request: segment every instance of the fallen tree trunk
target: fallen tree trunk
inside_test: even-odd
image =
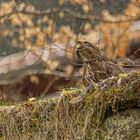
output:
[[[112,77],[103,81],[95,86],[91,93],[87,93],[85,89],[80,89],[72,88],[63,90],[60,97],[55,99],[38,99],[31,98],[26,102],[20,103],[16,105],[10,106],[0,106],[0,129],[1,137],[5,139],[30,139],[45,140],[64,139],[75,140],[82,139],[80,140],[90,139],[105,139],[122,140],[127,139],[125,140],[140,138],[140,99],[140,75],[139,71],[134,73],[126,74],[122,74],[117,77]]]

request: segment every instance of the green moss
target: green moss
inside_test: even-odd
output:
[[[19,102],[6,101],[0,101],[0,107],[7,106],[15,105],[19,103]]]
[[[132,117],[127,117],[127,122],[125,117],[118,116],[114,119],[108,117],[110,116],[105,114],[113,114],[117,113],[121,109],[125,109],[133,106],[133,102],[137,101],[140,93],[137,88],[139,85],[140,74],[133,73],[126,75],[121,76],[121,81],[120,76],[113,79],[105,80],[101,85],[104,84],[108,86],[108,87],[104,89],[99,85],[92,93],[86,93],[84,89],[75,89],[77,88],[64,89],[61,94],[60,98],[56,99],[32,99],[22,103],[12,106],[1,106],[0,111],[0,125],[1,135],[8,139],[15,139],[35,138],[41,139],[43,138],[51,140],[52,139],[83,139],[87,140],[94,139],[102,139],[111,137],[113,130],[112,126],[117,127],[120,131],[124,129],[127,130],[130,123],[134,125],[133,128],[135,127],[135,122],[136,115],[130,116]],[[80,101],[73,103],[69,102],[73,99],[77,99],[77,97],[80,97]],[[105,121],[109,119],[108,124],[110,125],[105,125]],[[107,131],[108,135],[103,134]],[[114,129],[114,135],[117,133]],[[117,82],[119,79],[119,87]],[[114,85],[110,85],[111,82]],[[140,137],[137,135],[137,139]]]
[[[140,140],[140,129],[138,130],[137,131],[137,138],[136,136],[135,140]]]
[[[82,91],[82,90],[74,88],[70,88],[68,89],[64,89],[63,88],[62,93],[64,96],[68,96],[79,95]]]

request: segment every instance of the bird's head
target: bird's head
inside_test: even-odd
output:
[[[100,51],[99,48],[98,48],[93,44],[89,42],[85,41],[78,41],[76,44],[76,53],[78,58],[84,62],[87,62],[91,60],[95,60],[96,58],[94,57],[98,54],[99,54]]]

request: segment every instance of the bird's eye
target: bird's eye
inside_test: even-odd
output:
[[[89,42],[85,42],[84,46],[87,48],[91,47],[90,46],[90,43]]]

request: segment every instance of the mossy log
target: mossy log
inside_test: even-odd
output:
[[[92,91],[92,93],[88,93],[86,88],[82,89],[73,88],[67,89],[62,90],[59,98],[51,99],[38,99],[32,98],[25,102],[10,106],[0,106],[0,129],[1,139],[18,140],[20,139],[23,140],[31,139],[36,140],[60,140],[64,139],[71,140],[98,140],[102,139],[109,140],[123,140],[140,139],[140,75],[139,71],[134,73],[126,74],[122,74],[117,77],[112,77],[105,80],[97,84]]]

